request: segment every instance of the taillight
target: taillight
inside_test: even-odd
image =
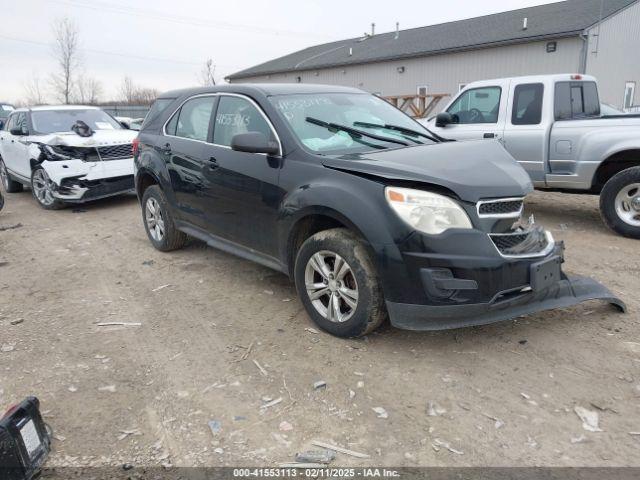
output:
[[[134,157],[138,155],[139,151],[139,145],[140,141],[138,137],[137,137],[133,140],[132,145],[132,154]]]

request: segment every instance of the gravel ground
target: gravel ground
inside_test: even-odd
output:
[[[46,419],[56,433],[48,466],[139,465],[209,466],[228,465],[274,465],[292,461],[296,452],[311,449],[315,439],[372,455],[368,460],[339,454],[335,466],[640,466],[640,421],[640,327],[638,323],[640,275],[639,242],[612,235],[600,222],[596,197],[540,193],[530,196],[526,210],[567,244],[566,272],[595,276],[626,301],[630,311],[625,316],[598,301],[489,326],[437,333],[408,333],[388,327],[362,340],[342,340],[314,330],[287,277],[192,241],[185,249],[165,255],[152,249],[143,230],[139,206],[132,195],[59,211],[43,211],[27,192],[7,195],[0,225],[0,409],[31,394],[38,396]],[[574,408],[579,407],[598,413],[601,432],[586,431]],[[98,326],[105,322],[127,322],[127,326]],[[326,381],[326,388],[314,389],[314,382]]]

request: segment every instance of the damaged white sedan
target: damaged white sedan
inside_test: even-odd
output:
[[[25,185],[31,187],[33,195],[44,209],[59,209],[70,203],[80,203],[133,191],[133,145],[137,132],[126,129],[112,117],[97,107],[81,106],[58,106],[18,109],[12,112],[0,134],[0,178],[6,191],[10,193],[21,191]]]

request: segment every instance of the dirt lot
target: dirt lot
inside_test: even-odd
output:
[[[174,465],[178,466],[273,465],[292,461],[296,452],[310,448],[312,439],[330,442],[373,456],[367,461],[339,454],[336,465],[417,466],[640,465],[640,429],[639,242],[619,237],[606,230],[598,217],[596,197],[534,193],[526,209],[567,243],[566,272],[595,276],[623,298],[631,311],[625,316],[598,302],[494,325],[456,331],[415,334],[387,327],[363,340],[342,340],[314,331],[287,277],[193,241],[183,250],[165,255],[152,249],[145,235],[135,197],[123,197],[56,212],[43,211],[27,192],[7,196],[0,225],[0,409],[30,394],[37,395],[56,436],[48,465]],[[599,413],[601,433],[586,432],[573,408],[577,405]],[[97,326],[102,322],[130,322],[141,326]],[[220,421],[220,432],[214,436],[207,422]],[[389,418],[378,418],[373,407],[384,407]],[[327,388],[314,390],[313,383],[326,380]],[[282,398],[280,403],[262,409],[267,401]]]

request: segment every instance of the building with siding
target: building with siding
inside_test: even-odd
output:
[[[251,82],[270,83],[285,82],[334,84],[357,87],[370,92],[387,96],[432,93],[455,94],[462,86],[477,80],[524,75],[566,73],[586,73],[596,76],[600,83],[601,100],[619,108],[629,107],[640,102],[634,91],[640,80],[640,64],[637,60],[640,49],[640,0],[569,0],[560,2],[447,23],[344,40],[310,47],[230,75],[227,79],[230,83]]]

